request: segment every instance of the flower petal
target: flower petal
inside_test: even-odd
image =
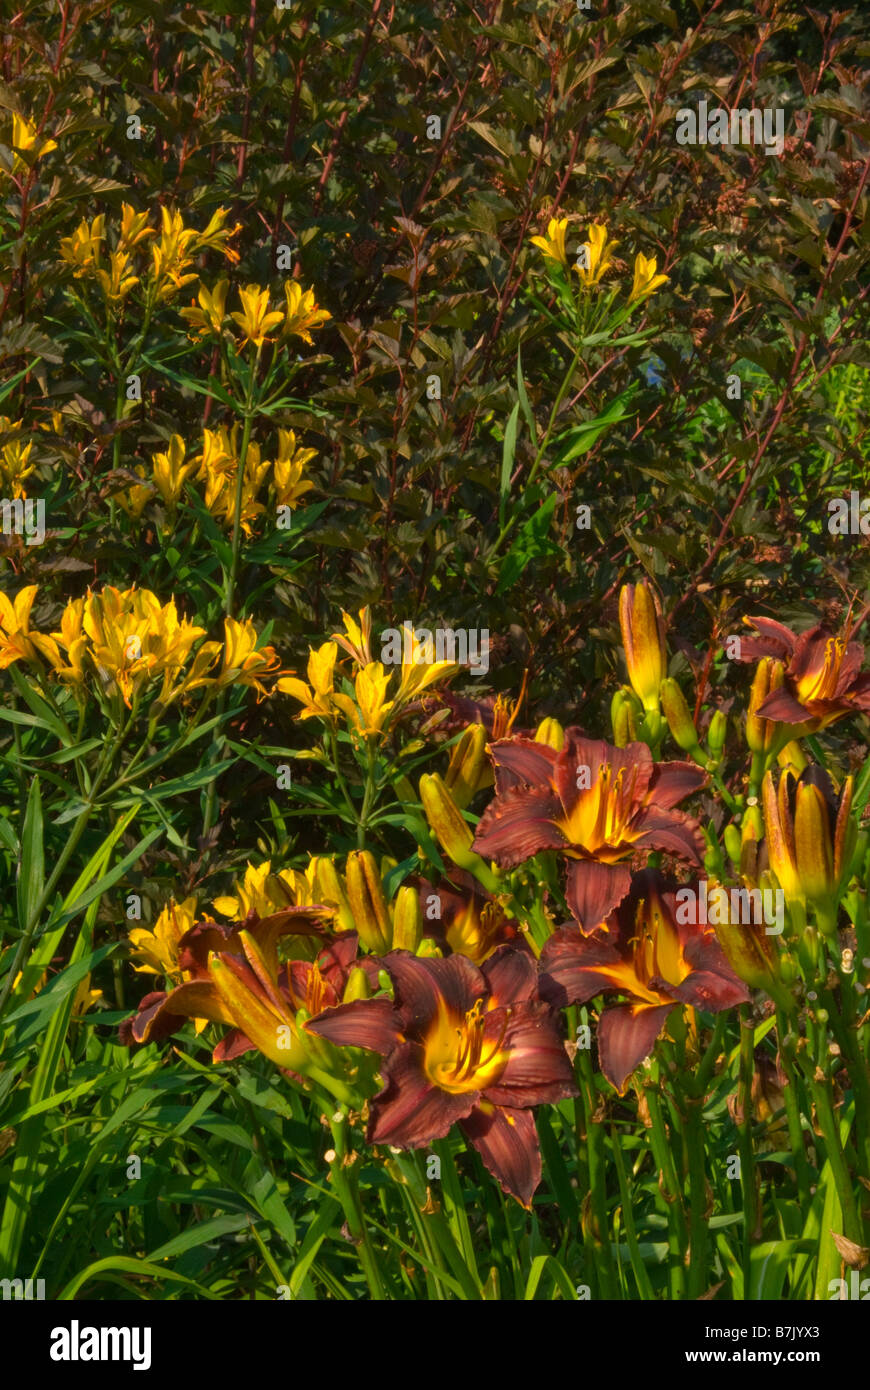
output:
[[[381,1071],[386,1085],[371,1103],[367,1142],[391,1144],[401,1147],[414,1148],[446,1136],[454,1123],[470,1114],[481,1097],[477,1091],[453,1094],[433,1085],[424,1072],[424,1051],[420,1045],[410,1042],[398,1046],[384,1062]]]
[[[527,1209],[531,1209],[532,1197],[541,1180],[542,1165],[535,1120],[531,1111],[498,1107],[491,1111],[478,1107],[470,1116],[461,1121],[461,1128],[481,1156],[485,1166],[506,1192],[513,1196]]]
[[[527,784],[537,787],[546,787],[549,783],[557,755],[555,750],[526,737],[515,737],[511,739],[499,740],[491,745],[490,750],[495,770],[495,783],[497,792],[500,796],[514,785]]]
[[[631,885],[631,872],[625,864],[609,865],[589,860],[572,860],[568,869],[566,892],[568,905],[578,922],[582,931],[587,935],[596,929],[620,903],[628,893]]]
[[[545,944],[541,954],[539,987],[542,998],[561,1008],[573,1003],[582,1004],[608,988],[622,987],[609,979],[609,971],[624,968],[623,958],[613,939],[601,933],[586,935],[573,924],[558,929]]]
[[[599,1021],[598,1032],[599,1061],[602,1073],[620,1094],[624,1094],[627,1079],[640,1063],[650,1054],[674,1006],[667,1004],[659,1006],[637,1005],[618,1005],[604,1010]]]
[[[513,869],[542,850],[560,848],[566,844],[565,836],[554,823],[554,817],[561,813],[559,802],[550,790],[518,786],[495,798],[485,810],[478,824],[472,847],[479,854],[498,863],[501,868]]]
[[[483,1088],[485,1099],[497,1105],[532,1106],[556,1101],[577,1094],[571,1067],[559,1029],[558,1018],[548,1004],[538,1001],[518,1005],[509,1010],[496,1009],[486,1016],[484,1046],[500,1037],[504,1028],[503,1047],[508,1050],[508,1061],[496,1082]],[[505,1017],[509,1012],[510,1016],[505,1029]]]
[[[489,987],[490,994],[497,1006],[532,999],[537,996],[538,977],[533,958],[525,951],[503,944],[480,967]]]
[[[667,810],[676,806],[680,800],[706,786],[709,780],[707,774],[695,764],[686,761],[657,764],[650,779],[649,800],[657,809]]]
[[[339,1046],[355,1046],[386,1055],[402,1041],[401,1021],[390,1000],[386,999],[357,1000],[328,1009],[307,1022],[303,1027]]]
[[[446,959],[420,958],[406,951],[394,951],[381,958],[381,962],[394,984],[396,1005],[407,1034],[414,1038],[421,1038],[446,1004],[447,1011],[461,1019],[487,991],[485,976],[466,956],[454,955]]]

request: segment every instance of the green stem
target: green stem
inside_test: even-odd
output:
[[[349,1142],[347,1118],[343,1115],[330,1117],[330,1125],[334,1143],[335,1157],[330,1165],[333,1187],[345,1213],[349,1233],[354,1244],[373,1300],[384,1301],[385,1297],[375,1253],[372,1247],[365,1222],[355,1169],[358,1161]]]

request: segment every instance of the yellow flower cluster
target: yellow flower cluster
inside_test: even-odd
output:
[[[618,243],[609,240],[606,228],[598,223],[588,226],[588,241],[583,244],[584,257],[578,259],[574,266],[585,289],[593,289],[599,285],[603,277],[612,267],[614,248]],[[633,285],[627,304],[638,302],[652,294],[668,281],[669,277],[657,272],[657,260],[638,253],[635,260]],[[565,239],[568,217],[560,219],[550,219],[545,237],[537,236],[531,238],[531,242],[540,249],[548,260],[567,271],[568,267]]]
[[[120,305],[135,286],[145,279],[147,291],[155,303],[171,300],[185,286],[199,278],[192,268],[196,257],[207,248],[219,251],[232,263],[238,263],[239,254],[227,244],[242,226],[227,227],[228,209],[218,208],[202,232],[186,226],[180,213],[161,206],[161,226],[159,232],[148,225],[148,213],[135,211],[131,205],[124,202],[113,250],[108,251],[105,214],[99,214],[89,222],[84,218],[71,236],[62,239],[60,245],[61,258],[72,267],[76,278],[94,278],[109,304]],[[146,254],[150,238],[158,238],[150,246],[150,265],[135,262],[134,258]]]
[[[168,508],[174,508],[182,495],[186,480],[193,477],[202,484],[205,506],[228,530],[233,526],[239,462],[239,427],[236,423],[230,430],[223,426],[215,430],[204,429],[202,452],[186,461],[186,446],[180,434],[171,436],[167,450],[153,454],[151,480],[147,482],[144,468],[139,466],[136,471],[143,483],[127,488],[119,497],[120,504],[132,518],[138,519],[147,503],[157,494]],[[315,484],[304,476],[307,465],[316,457],[316,449],[298,447],[295,431],[279,429],[277,454],[273,462],[262,458],[259,445],[252,441],[248,443],[242,496],[241,525],[248,536],[252,531],[252,522],[268,510],[261,500],[271,472],[273,503],[276,509],[285,506],[294,511],[300,500]]]
[[[295,336],[313,346],[312,331],[331,318],[329,312],[318,306],[312,290],[304,290],[296,281],[290,280],[285,283],[285,306],[271,310],[269,290],[253,284],[239,290],[240,309],[227,315],[226,306],[229,284],[226,279],[220,279],[211,291],[201,284],[198,294],[198,303],[179,311],[192,331],[191,338],[221,335],[229,317],[241,331],[240,347],[250,343],[259,349],[264,343]]]
[[[225,642],[205,642],[193,653],[193,647],[206,632],[178,614],[174,598],[163,604],[150,590],[134,588],[122,591],[109,586],[66,603],[58,631],[43,634],[31,629],[29,620],[37,586],[23,588],[12,602],[0,592],[0,670],[20,661],[50,668],[51,676],[83,697],[88,677],[97,679],[101,692],[110,695],[117,691],[129,709],[147,685],[160,680],[159,701],[165,706],[197,688],[241,684],[267,694],[260,678],[277,674],[280,662],[273,648],[256,649],[257,635],[252,622],[225,618]],[[221,658],[218,673],[206,675]]]
[[[316,650],[310,650],[307,672],[309,684],[292,676],[278,680],[277,689],[292,696],[301,703],[300,719],[318,717],[333,726],[340,714],[352,733],[359,736],[381,736],[402,708],[428,688],[455,675],[460,668],[456,663],[445,661],[422,662],[422,645],[412,631],[407,634],[410,640],[403,642],[403,659],[396,684],[381,661],[372,660],[370,651],[371,617],[369,608],[359,610],[359,622],[343,612],[344,633],[335,634]],[[339,645],[352,657],[354,669],[352,686],[353,694],[334,688]]]
[[[5,416],[0,416],[0,478],[0,493],[7,499],[27,498],[22,482],[35,470],[35,463],[29,463],[34,448],[32,443],[23,443],[16,433],[22,430],[23,420],[13,421]]]
[[[27,163],[31,163],[49,152],[58,148],[57,142],[52,139],[39,139],[36,125],[27,118],[17,113],[13,113],[13,123],[11,145],[14,152],[14,171]],[[29,156],[26,161],[21,158],[22,153]]]

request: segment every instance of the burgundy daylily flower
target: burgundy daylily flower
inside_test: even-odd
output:
[[[676,909],[676,883],[669,883],[654,869],[636,875],[629,893],[609,922],[609,930],[585,935],[572,924],[558,929],[545,945],[540,959],[540,993],[558,1007],[586,1002],[601,993],[618,992],[630,1001],[604,1008],[598,1026],[598,1050],[602,1075],[623,1095],[629,1075],[649,1055],[675,1007],[686,1004],[708,1012],[718,1012],[749,1000],[749,993],[728,964],[711,928],[679,920],[685,913]]]
[[[770,656],[785,664],[783,685],[771,692],[755,712],[758,717],[800,727],[800,733],[810,733],[820,729],[849,713],[870,711],[870,673],[861,673],[864,655],[864,645],[849,640],[854,627],[842,637],[836,637],[819,624],[798,635],[777,621],[762,617],[749,617],[743,620],[761,635],[741,639],[739,660],[746,662]]]
[[[568,728],[561,752],[522,737],[493,744],[491,749],[496,771],[496,798],[485,811],[478,825],[472,849],[508,870],[543,850],[556,850],[568,857],[567,901],[584,934],[597,928],[628,893],[632,877],[626,860],[643,850],[664,850],[700,866],[703,840],[698,822],[674,808],[679,800],[706,785],[706,774],[690,762],[655,763],[646,744],[630,743],[621,750],[603,741],[588,739],[578,728]]]
[[[536,966],[528,954],[502,946],[479,968],[462,955],[441,959],[419,958],[405,951],[394,951],[380,959],[394,984],[395,1004],[387,999],[359,1000],[328,1011],[305,1026],[335,1044],[365,1048],[381,1054],[384,1087],[371,1103],[367,1142],[415,1149],[445,1136],[457,1122],[503,1188],[528,1208],[543,1171],[532,1107],[577,1094],[555,1011],[538,997]]]
[[[499,903],[481,888],[473,876],[460,869],[454,869],[451,883],[444,881],[434,884],[420,875],[408,880],[418,891],[425,935],[432,938],[444,952],[464,955],[479,965],[501,945],[508,943],[525,950],[525,944],[516,923],[508,918]],[[437,902],[438,916],[433,918],[429,910],[433,902]]]
[[[244,922],[224,925],[209,921],[197,923],[179,940],[178,963],[187,978],[172,990],[151,992],[141,999],[137,1013],[120,1023],[119,1038],[125,1046],[162,1040],[177,1031],[188,1018],[201,1018],[234,1026],[236,1021],[217,990],[208,964],[212,956],[243,969],[246,957],[245,935],[252,940],[270,975],[278,976],[278,940],[285,935],[323,938],[323,931],[333,919],[332,910],[322,906],[289,908],[262,918],[252,911]],[[293,961],[286,966],[288,981],[283,991],[291,1003],[293,972],[300,987],[316,968],[325,987],[333,987],[331,968],[338,968],[346,955],[356,952],[356,933],[350,933],[326,949],[330,956],[322,971],[313,962]],[[236,1029],[218,1045],[213,1060],[225,1060],[255,1046]],[[332,1000],[325,993],[317,993],[314,1001],[317,1011]]]

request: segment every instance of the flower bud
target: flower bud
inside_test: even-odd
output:
[[[469,804],[476,792],[493,781],[492,772],[486,753],[487,733],[483,724],[472,724],[467,727],[453,749],[444,781],[459,808],[463,809]]]
[[[429,825],[444,851],[457,866],[471,872],[491,891],[497,891],[498,881],[479,855],[471,848],[474,837],[472,832],[440,776],[436,774],[422,774],[420,781],[420,796]]]
[[[725,847],[729,857],[736,866],[740,866],[742,843],[740,829],[733,823],[729,823],[724,829],[723,836]]]
[[[712,757],[718,761],[724,748],[727,735],[727,716],[720,710],[716,710],[711,719],[707,734],[707,741]]]
[[[801,776],[797,784],[795,798],[794,831],[797,870],[803,892],[813,904],[827,907],[835,912],[844,876],[849,866],[857,832],[851,813],[853,790],[853,778],[847,778],[838,801],[831,778],[824,769],[810,765]]]
[[[418,891],[409,885],[403,885],[398,892],[393,910],[392,948],[416,952],[422,938],[423,922]]]
[[[765,774],[762,790],[767,849],[771,869],[789,901],[805,902],[805,898],[797,871],[793,821],[791,806],[791,789],[795,781],[787,771],[781,775],[778,787],[774,784],[773,774],[769,771]]]
[[[641,708],[632,691],[626,687],[622,687],[614,693],[611,705],[611,714],[614,742],[615,746],[622,748],[630,742],[637,741],[638,734],[636,714],[640,712]]]
[[[660,687],[667,670],[667,659],[664,641],[664,628],[660,606],[647,581],[643,580],[639,585],[624,584],[619,597],[619,617],[629,681],[646,709],[657,709]]]
[[[808,766],[808,760],[798,742],[794,740],[787,744],[777,755],[777,760],[781,768],[788,770],[797,778]]]
[[[380,877],[374,858],[368,850],[351,852],[348,856],[346,871],[347,895],[360,938],[371,951],[381,955],[389,951],[391,942],[391,924]]]
[[[354,930],[356,924],[343,885],[333,862],[325,857],[317,857],[315,861],[315,879],[316,901],[335,908],[338,924],[342,931]]]
[[[774,995],[779,992],[777,981],[779,948],[775,937],[767,935],[764,923],[741,922],[739,910],[735,921],[732,916],[733,902],[731,891],[724,890],[718,895],[719,903],[715,921],[711,920],[716,936],[732,969],[751,988],[762,988]],[[708,884],[708,896],[712,899],[716,885]]]
[[[764,657],[759,661],[752,683],[746,719],[746,739],[748,747],[753,753],[766,754],[771,753],[780,736],[781,726],[772,721],[758,716],[757,711],[771,693],[782,686],[784,677],[784,667],[782,662],[770,657]]]
[[[556,719],[547,717],[541,722],[534,736],[534,741],[545,744],[556,751],[561,751],[565,740],[565,732],[563,727]]]
[[[365,971],[360,966],[355,966],[350,970],[342,997],[342,1003],[349,1003],[359,999],[367,999],[371,997],[371,988]]]
[[[680,687],[674,679],[667,677],[661,682],[660,697],[663,711],[672,735],[678,746],[686,752],[691,752],[699,747],[698,734],[690,710]]]

